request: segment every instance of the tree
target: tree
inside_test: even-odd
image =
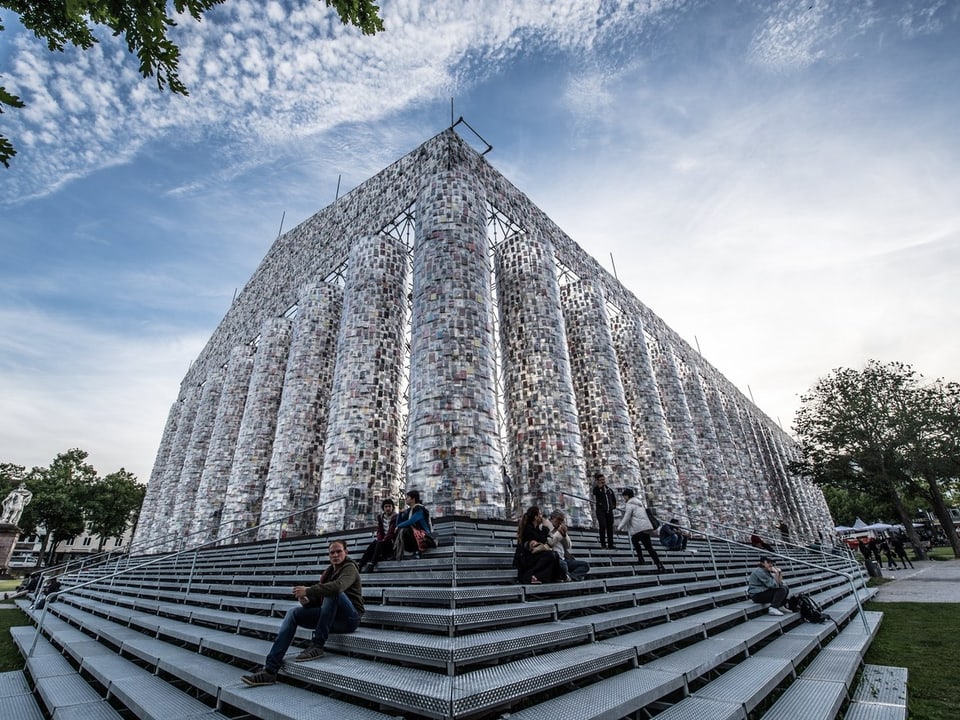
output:
[[[95,482],[84,502],[84,511],[88,532],[100,537],[98,550],[102,550],[104,544],[109,537],[120,537],[128,527],[135,523],[141,507],[145,492],[145,487],[137,482],[135,475],[122,468],[118,471],[110,474]]]
[[[26,535],[35,533],[41,525],[47,530],[41,553],[50,555],[46,560],[51,561],[56,542],[71,540],[85,531],[83,504],[97,476],[96,470],[85,461],[89,453],[79,449],[72,449],[56,456],[48,468],[35,467],[28,473],[26,484],[33,494],[33,499],[25,508],[20,524]]]
[[[856,490],[851,490],[833,485],[822,485],[825,500],[833,518],[841,525],[852,525],[858,516],[869,523],[879,519],[896,517],[896,510],[894,504],[887,498]]]
[[[26,475],[25,467],[23,466],[10,463],[0,463],[0,500],[5,497],[9,492],[17,487],[24,479]]]
[[[168,0],[0,0],[0,6],[18,13],[22,24],[40,39],[45,40],[50,51],[63,51],[68,43],[86,51],[98,42],[93,27],[99,25],[109,28],[115,36],[122,35],[130,52],[137,55],[142,77],[155,77],[160,91],[167,87],[173,93],[187,95],[188,91],[179,78],[178,69],[180,54],[179,47],[166,35],[177,23],[168,12]],[[327,7],[333,7],[343,23],[355,26],[364,34],[372,35],[384,29],[378,6],[370,0],[324,0]],[[186,13],[199,22],[205,12],[226,0],[173,0],[172,5],[177,15]],[[4,107],[19,108],[25,106],[20,99],[0,86],[0,114]],[[0,160],[7,168],[16,151],[8,139],[0,134]]]
[[[913,497],[921,497],[928,501],[942,524],[956,556],[960,558],[960,544],[945,504],[943,487],[954,483],[960,472],[960,392],[955,384],[928,383],[907,364],[870,361],[863,370],[838,369],[816,383],[811,392],[801,398],[802,404],[794,423],[802,459],[792,468],[820,484],[842,488],[853,493],[865,493],[879,501],[890,502],[919,553],[920,544],[912,525],[908,500]]]

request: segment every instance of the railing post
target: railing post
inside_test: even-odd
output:
[[[45,598],[43,609],[42,607],[40,617],[38,621],[34,638],[27,656],[28,661],[32,657],[41,632],[42,632],[43,622],[45,618],[47,603]]]
[[[285,526],[286,520],[280,523],[275,542],[274,552],[273,563],[276,564],[278,560],[280,540]]]
[[[870,628],[863,609],[858,593],[857,589],[854,583],[852,574],[847,576],[847,577],[852,589],[854,598],[857,604],[858,612],[862,621],[864,628],[866,634],[870,635]]]
[[[188,582],[186,588],[186,593],[189,594],[191,587],[197,561],[199,550],[199,548],[195,548],[193,553],[193,557],[191,565],[190,572],[188,578]]]
[[[720,581],[719,568],[715,556],[711,540],[711,534],[707,533],[708,550],[714,570],[716,578],[718,582]]]

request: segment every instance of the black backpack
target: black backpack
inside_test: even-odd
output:
[[[806,593],[802,593],[790,598],[789,609],[800,613],[802,619],[807,622],[819,624],[824,622],[829,619],[818,602]]]

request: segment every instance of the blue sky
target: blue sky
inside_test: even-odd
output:
[[[9,170],[0,169],[0,461],[46,465],[59,451],[81,446],[102,474],[124,467],[147,480],[169,408],[187,369],[277,235],[318,211],[349,189],[450,124],[450,104],[495,147],[487,158],[607,268],[612,253],[619,278],[771,416],[789,427],[802,394],[834,367],[860,367],[869,359],[905,361],[928,376],[960,380],[960,3],[949,1],[604,1],[382,0],[387,32],[370,38],[342,25],[318,0],[229,0],[198,24],[187,18],[176,30],[189,98],[161,94],[108,33],[93,51],[53,54],[1,10],[0,77],[29,107],[1,115],[0,126],[21,151]]]

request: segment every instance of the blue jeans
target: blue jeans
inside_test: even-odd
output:
[[[560,559],[560,565],[564,575],[569,575],[574,580],[583,580],[589,572],[590,568],[589,564],[584,561],[573,559],[565,559]]]
[[[678,533],[671,535],[663,535],[660,540],[661,544],[669,550],[685,550],[687,545],[685,537]]]
[[[279,632],[265,661],[265,669],[275,674],[283,665],[283,659],[295,636],[297,627],[314,628],[312,643],[322,648],[330,633],[353,633],[360,624],[360,616],[347,596],[343,593],[339,593],[335,596],[325,597],[320,607],[309,607],[299,606],[288,610],[283,620]]]

